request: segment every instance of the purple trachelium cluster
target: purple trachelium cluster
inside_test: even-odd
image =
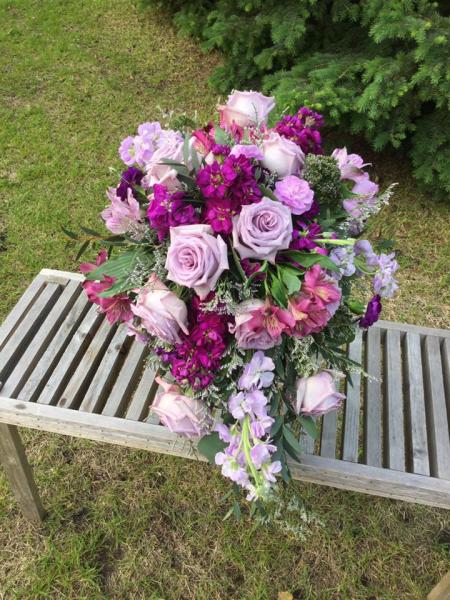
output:
[[[223,146],[214,146],[213,151],[220,160],[216,160],[198,171],[197,178],[197,184],[206,200],[204,215],[204,221],[210,225],[215,233],[231,234],[232,228],[232,217],[238,214],[242,206],[257,202],[261,199],[262,195],[255,177],[255,170],[250,159],[241,154],[237,156],[229,155],[225,157]]]
[[[275,475],[281,471],[282,466],[280,461],[271,461],[271,455],[278,449],[270,441],[269,435],[274,419],[268,415],[269,401],[262,389],[270,387],[273,381],[275,365],[271,359],[265,356],[263,352],[258,351],[253,356],[250,362],[246,365],[238,383],[239,392],[229,398],[228,409],[237,422],[230,426],[218,423],[216,430],[222,440],[228,444],[224,451],[216,454],[215,459],[216,464],[221,466],[223,475],[248,491],[247,500],[267,499],[273,485],[276,481]]]
[[[184,192],[178,192],[170,193],[165,185],[158,184],[153,185],[153,197],[150,202],[147,212],[147,217],[152,228],[156,229],[159,241],[164,240],[168,235],[171,227],[176,227],[180,225],[186,225],[199,223],[199,216],[192,205],[184,201],[185,196]]]
[[[274,128],[277,133],[291,140],[301,147],[303,153],[323,154],[321,135],[319,129],[324,125],[324,119],[321,115],[305,107],[299,109],[296,115],[286,115],[276,124]]]
[[[161,349],[155,350],[162,360],[170,365],[171,374],[179,384],[191,386],[195,390],[199,390],[208,386],[213,380],[221,366],[221,360],[228,345],[228,329],[229,317],[219,312],[203,311],[200,299],[196,296],[192,299],[189,334],[180,333],[181,342],[174,345],[172,350],[168,351]],[[213,295],[204,300],[207,301],[212,299]]]

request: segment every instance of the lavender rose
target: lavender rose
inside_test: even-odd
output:
[[[152,411],[158,415],[161,421],[171,432],[188,437],[198,437],[206,434],[210,430],[211,422],[211,418],[205,406],[198,400],[181,394],[181,389],[176,385],[168,382],[160,378],[156,378],[156,380],[164,390],[162,393],[157,394],[151,408]]]
[[[148,283],[139,293],[137,298],[136,305],[131,304],[131,309],[134,314],[142,319],[142,325],[150,334],[156,336],[162,340],[171,344],[180,342],[179,332],[180,328],[186,335],[188,332],[188,317],[186,304],[165,286],[163,282],[153,273]]]
[[[345,397],[346,396],[336,391],[332,374],[328,371],[322,371],[315,375],[310,377],[305,377],[297,380],[297,395],[294,409],[297,414],[310,415],[322,415],[338,408]]]
[[[291,212],[287,207],[264,196],[259,203],[243,206],[240,215],[233,218],[233,245],[242,259],[249,258],[256,258],[274,263],[277,252],[288,248],[291,240],[293,230]]]
[[[313,202],[314,194],[307,181],[299,178],[294,175],[288,175],[276,183],[275,188],[275,194],[278,199],[291,210],[291,213],[295,215],[300,215],[308,211],[311,207]]]
[[[211,226],[202,224],[173,227],[169,230],[171,241],[167,256],[166,265],[168,272],[168,279],[186,287],[194,289],[200,299],[204,299],[215,287],[218,279],[224,270],[228,269],[227,247],[221,236],[213,237]]]
[[[218,106],[220,121],[220,126],[229,129],[234,123],[241,127],[245,127],[267,121],[268,115],[275,106],[275,102],[273,97],[267,97],[258,92],[248,91],[235,91],[228,97],[227,104]]]
[[[275,132],[271,132],[268,138],[263,141],[262,148],[264,156],[262,164],[266,168],[272,173],[276,172],[280,178],[288,175],[299,174],[304,164],[305,155],[299,146],[292,141],[282,136]]]

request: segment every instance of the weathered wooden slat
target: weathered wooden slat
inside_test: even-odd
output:
[[[401,346],[400,332],[395,330],[387,330],[385,336],[384,378],[385,390],[385,405],[384,416],[386,467],[404,472],[406,467],[405,461],[404,414],[402,379]]]
[[[7,379],[2,389],[2,393],[7,396],[13,398],[17,397],[18,392],[50,343],[65,317],[71,309],[80,292],[80,285],[76,282],[70,281],[58,299],[45,320],[23,354],[15,365],[14,369]]]
[[[69,272],[49,269],[41,269],[39,276],[44,278],[48,281],[65,285],[70,281],[76,281],[80,283],[85,280],[85,276],[80,273]]]
[[[121,416],[126,404],[129,400],[134,387],[138,381],[144,359],[148,352],[146,346],[134,340],[119,374],[102,411],[102,415],[113,416]]]
[[[45,515],[34,480],[31,468],[27,460],[17,427],[10,425],[0,424],[0,460],[5,470],[7,477],[10,482],[13,493],[26,518],[36,524],[40,525]]]
[[[324,415],[322,421],[322,425],[320,449],[320,455],[327,458],[336,458],[337,426],[337,411],[333,411]]]
[[[57,405],[66,408],[77,408],[81,400],[83,393],[89,385],[94,375],[107,347],[115,333],[116,327],[111,325],[105,317],[98,329],[95,333],[88,347],[79,361],[75,371],[57,400]]]
[[[128,407],[125,418],[137,421],[141,421],[147,417],[148,410],[151,403],[158,388],[157,382],[155,381],[156,369],[153,364],[149,364],[144,369],[141,379]]]
[[[41,324],[48,314],[56,300],[61,293],[62,287],[53,283],[48,283],[34,302],[29,309],[14,333],[5,344],[0,353],[0,381],[4,381],[14,367],[14,363],[38,330]]]
[[[170,433],[165,427],[115,417],[99,416],[94,414],[57,407],[18,401],[0,397],[0,421],[16,425],[135,448],[143,449],[192,459],[205,460],[198,452],[194,442]],[[294,478],[339,488],[450,509],[450,482],[430,477],[368,466],[349,462],[308,455],[303,455],[301,464],[290,461],[289,465]]]
[[[72,373],[85,351],[100,324],[105,317],[97,311],[97,306],[93,305],[89,310],[82,322],[70,341],[61,358],[42,390],[37,400],[41,404],[51,404],[55,402],[64,388]]]
[[[448,425],[450,430],[450,338],[443,339],[442,350],[442,359],[444,378],[444,384],[447,407]]]
[[[410,470],[415,473],[425,475],[430,475],[430,467],[429,463],[426,418],[422,362],[421,343],[419,334],[411,332],[407,332],[405,338],[405,361],[404,386],[407,403],[406,404],[407,426],[410,454],[407,458],[408,466]]]
[[[126,351],[125,346],[125,342],[127,339],[127,330],[125,326],[120,326],[115,333],[90,384],[88,389],[84,395],[79,410],[95,413],[100,412],[104,402],[111,389],[122,354]]]
[[[365,464],[377,467],[382,467],[382,395],[381,376],[381,332],[379,328],[372,327],[368,329],[366,336],[366,342],[365,363],[367,372],[370,377],[366,378],[365,387],[364,428],[364,460]]]
[[[315,439],[313,438],[308,434],[304,431],[303,430],[300,436],[300,444],[303,450],[303,452],[310,455],[315,453]],[[317,420],[314,416],[313,419],[316,423],[317,425]]]
[[[403,323],[391,321],[380,320],[372,327],[377,327],[384,330],[391,330],[398,331],[404,333],[406,332],[417,333],[422,336],[429,335],[433,335],[438,336],[442,338],[450,338],[450,330],[426,327]]]
[[[37,297],[46,285],[46,280],[41,276],[37,276],[25,291],[11,311],[4,320],[0,328],[0,351],[22,320]]]
[[[424,341],[425,387],[427,398],[427,419],[431,474],[436,477],[450,479],[450,437],[446,404],[441,356],[438,336],[426,336]]]
[[[361,394],[361,377],[360,373],[352,373],[352,386],[348,381],[346,387],[346,397],[344,407],[344,419],[342,449],[342,459],[347,461],[358,462],[359,448],[359,428],[360,416]],[[358,330],[355,340],[350,344],[348,354],[349,358],[361,364],[362,356],[362,332]]]
[[[31,401],[35,400],[66,348],[90,305],[85,295],[81,294],[71,309],[68,315],[55,335],[38,362],[34,367],[25,384],[18,394],[18,399],[25,401]]]
[[[450,570],[435,587],[431,591],[427,596],[427,600],[450,600]]]

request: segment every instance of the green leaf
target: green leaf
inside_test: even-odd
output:
[[[86,227],[80,226],[81,230],[88,235],[96,237],[101,237],[102,235],[102,234],[96,231]]]
[[[303,427],[307,434],[311,436],[313,439],[317,439],[318,435],[318,429],[315,422],[312,417],[308,416],[304,416],[300,415],[298,418]]]
[[[138,247],[137,249],[128,250],[120,254],[116,257],[108,260],[93,271],[86,275],[86,279],[91,280],[101,280],[105,274],[118,280],[128,277],[133,270],[138,260],[143,261],[149,260],[146,257],[146,253],[142,248]]]
[[[184,138],[183,148],[183,152],[184,164],[188,167],[190,156],[189,136],[186,134]]]
[[[280,267],[281,276],[283,281],[286,286],[288,295],[291,295],[300,290],[301,286],[301,281],[298,276],[294,274],[288,270]]]
[[[287,300],[286,289],[282,281],[278,279],[275,275],[272,274],[270,289],[272,295],[275,300],[280,306],[285,308],[287,305]]]
[[[198,156],[197,152],[194,147],[192,147],[191,152],[191,159],[194,171],[197,172],[201,167]]]
[[[328,256],[317,253],[305,253],[298,251],[290,250],[282,253],[297,262],[307,269],[317,264],[321,266],[325,269],[333,271],[338,272],[339,270],[337,266]]]
[[[265,196],[275,201],[278,201],[277,197],[275,195],[271,189],[263,185],[260,185],[259,187],[261,191],[264,195]]]
[[[367,305],[363,302],[358,300],[353,299],[349,299],[346,304],[350,309],[353,313],[360,315],[364,314],[366,306]]]
[[[228,136],[225,130],[224,130],[219,127],[214,127],[214,135],[216,144],[221,145],[227,145],[228,141]]]
[[[283,445],[288,453],[296,460],[298,460],[299,456],[302,452],[302,448],[298,440],[295,435],[287,425],[283,425]]]
[[[281,416],[276,416],[275,421],[272,426],[270,432],[270,436],[271,438],[275,438],[280,431],[284,422],[284,418]]]
[[[206,457],[211,464],[215,464],[215,455],[219,452],[223,451],[227,444],[220,439],[216,431],[201,438],[198,443],[198,449],[201,454]]]
[[[160,164],[170,166],[177,172],[178,176],[182,175],[187,177],[188,175],[189,177],[189,172],[186,166],[178,162],[168,159],[163,159]]]
[[[81,246],[78,251],[75,260],[77,260],[78,261],[81,257],[85,251],[86,251],[90,244],[90,240],[86,240]]]
[[[62,231],[66,234],[65,235],[74,240],[78,240],[79,238],[79,236],[75,233],[69,230],[62,226],[61,227]]]

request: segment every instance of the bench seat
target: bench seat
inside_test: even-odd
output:
[[[151,402],[157,390],[154,368],[147,360],[147,347],[127,336],[124,326],[111,326],[97,308],[89,303],[81,287],[82,275],[44,269],[29,286],[0,328],[0,457],[16,495],[26,515],[37,522],[43,517],[43,511],[17,431],[20,426],[201,460],[195,442],[170,433],[151,413]],[[294,478],[335,487],[450,509],[450,331],[382,321],[366,332],[361,332],[348,349],[349,356],[363,363],[370,378],[353,375],[353,386],[347,384],[344,410],[327,414],[317,422],[320,434],[316,441],[305,435],[303,442],[304,452],[299,463],[289,463]]]

